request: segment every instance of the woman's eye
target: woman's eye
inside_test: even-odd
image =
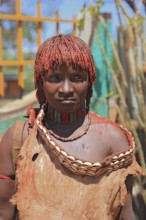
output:
[[[71,77],[72,81],[79,82],[80,82],[84,80],[82,75],[81,75],[78,74],[74,75]]]
[[[61,75],[59,74],[56,74],[49,76],[48,81],[50,82],[54,82],[54,83],[62,81],[61,80]]]

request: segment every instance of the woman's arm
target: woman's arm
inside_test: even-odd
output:
[[[0,143],[0,220],[10,220],[14,219],[15,211],[15,206],[10,203],[10,198],[14,195],[15,191],[15,172],[13,167],[12,156],[12,152],[13,136],[14,126],[8,129],[8,130],[4,135]]]
[[[129,145],[129,142],[126,136],[122,130],[118,127],[114,126],[111,125],[111,129],[110,127],[108,138],[109,136],[109,142],[111,145],[111,153],[114,154],[118,152],[122,152],[128,149]],[[124,205],[122,208],[118,217],[118,220],[136,220],[136,217],[133,210],[132,201],[132,197],[133,179],[134,177],[129,175],[126,180],[125,182],[127,190],[127,194]]]
[[[135,220],[137,219],[134,213],[132,203],[132,192],[133,182],[133,178],[132,176],[128,176],[126,180],[126,184],[127,190],[128,193],[125,201],[124,206],[123,206],[119,216],[118,220]]]

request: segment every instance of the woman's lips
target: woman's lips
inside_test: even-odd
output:
[[[74,99],[61,99],[58,101],[64,104],[73,104],[77,101]]]

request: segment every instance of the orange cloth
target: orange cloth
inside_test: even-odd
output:
[[[141,173],[142,171],[136,161],[134,155],[132,164],[127,168],[121,168],[107,175],[91,177],[87,176],[78,176],[72,173],[62,166],[52,155],[49,149],[45,149],[40,142],[36,139],[37,131],[35,125],[32,132],[22,147],[21,150],[17,167],[18,188],[17,192],[13,197],[11,201],[16,204],[19,212],[19,220],[41,220],[39,219],[47,220],[85,220],[89,219],[94,220],[115,220],[121,207],[124,203],[127,193],[125,182],[128,175],[136,175]],[[31,159],[38,153],[34,161]]]

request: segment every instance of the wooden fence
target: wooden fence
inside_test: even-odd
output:
[[[24,86],[24,78],[23,67],[26,65],[32,65],[34,64],[34,60],[24,60],[23,55],[22,42],[23,44],[23,29],[22,25],[24,21],[31,22],[35,22],[37,27],[37,46],[39,47],[41,43],[42,27],[42,23],[45,22],[55,22],[56,24],[56,35],[59,34],[60,24],[62,22],[68,22],[73,24],[73,29],[72,33],[75,37],[76,33],[76,28],[77,20],[74,16],[72,20],[61,19],[59,15],[59,12],[56,12],[56,17],[52,18],[47,17],[43,17],[41,14],[41,2],[38,2],[37,7],[37,15],[35,16],[27,16],[22,14],[21,11],[21,0],[16,0],[16,14],[0,14],[0,20],[6,20],[15,21],[17,24],[17,60],[3,60],[3,52],[2,31],[2,27],[0,27],[0,96],[3,97],[5,96],[4,87],[4,79],[3,66],[16,66],[18,69],[18,84],[23,90]]]

